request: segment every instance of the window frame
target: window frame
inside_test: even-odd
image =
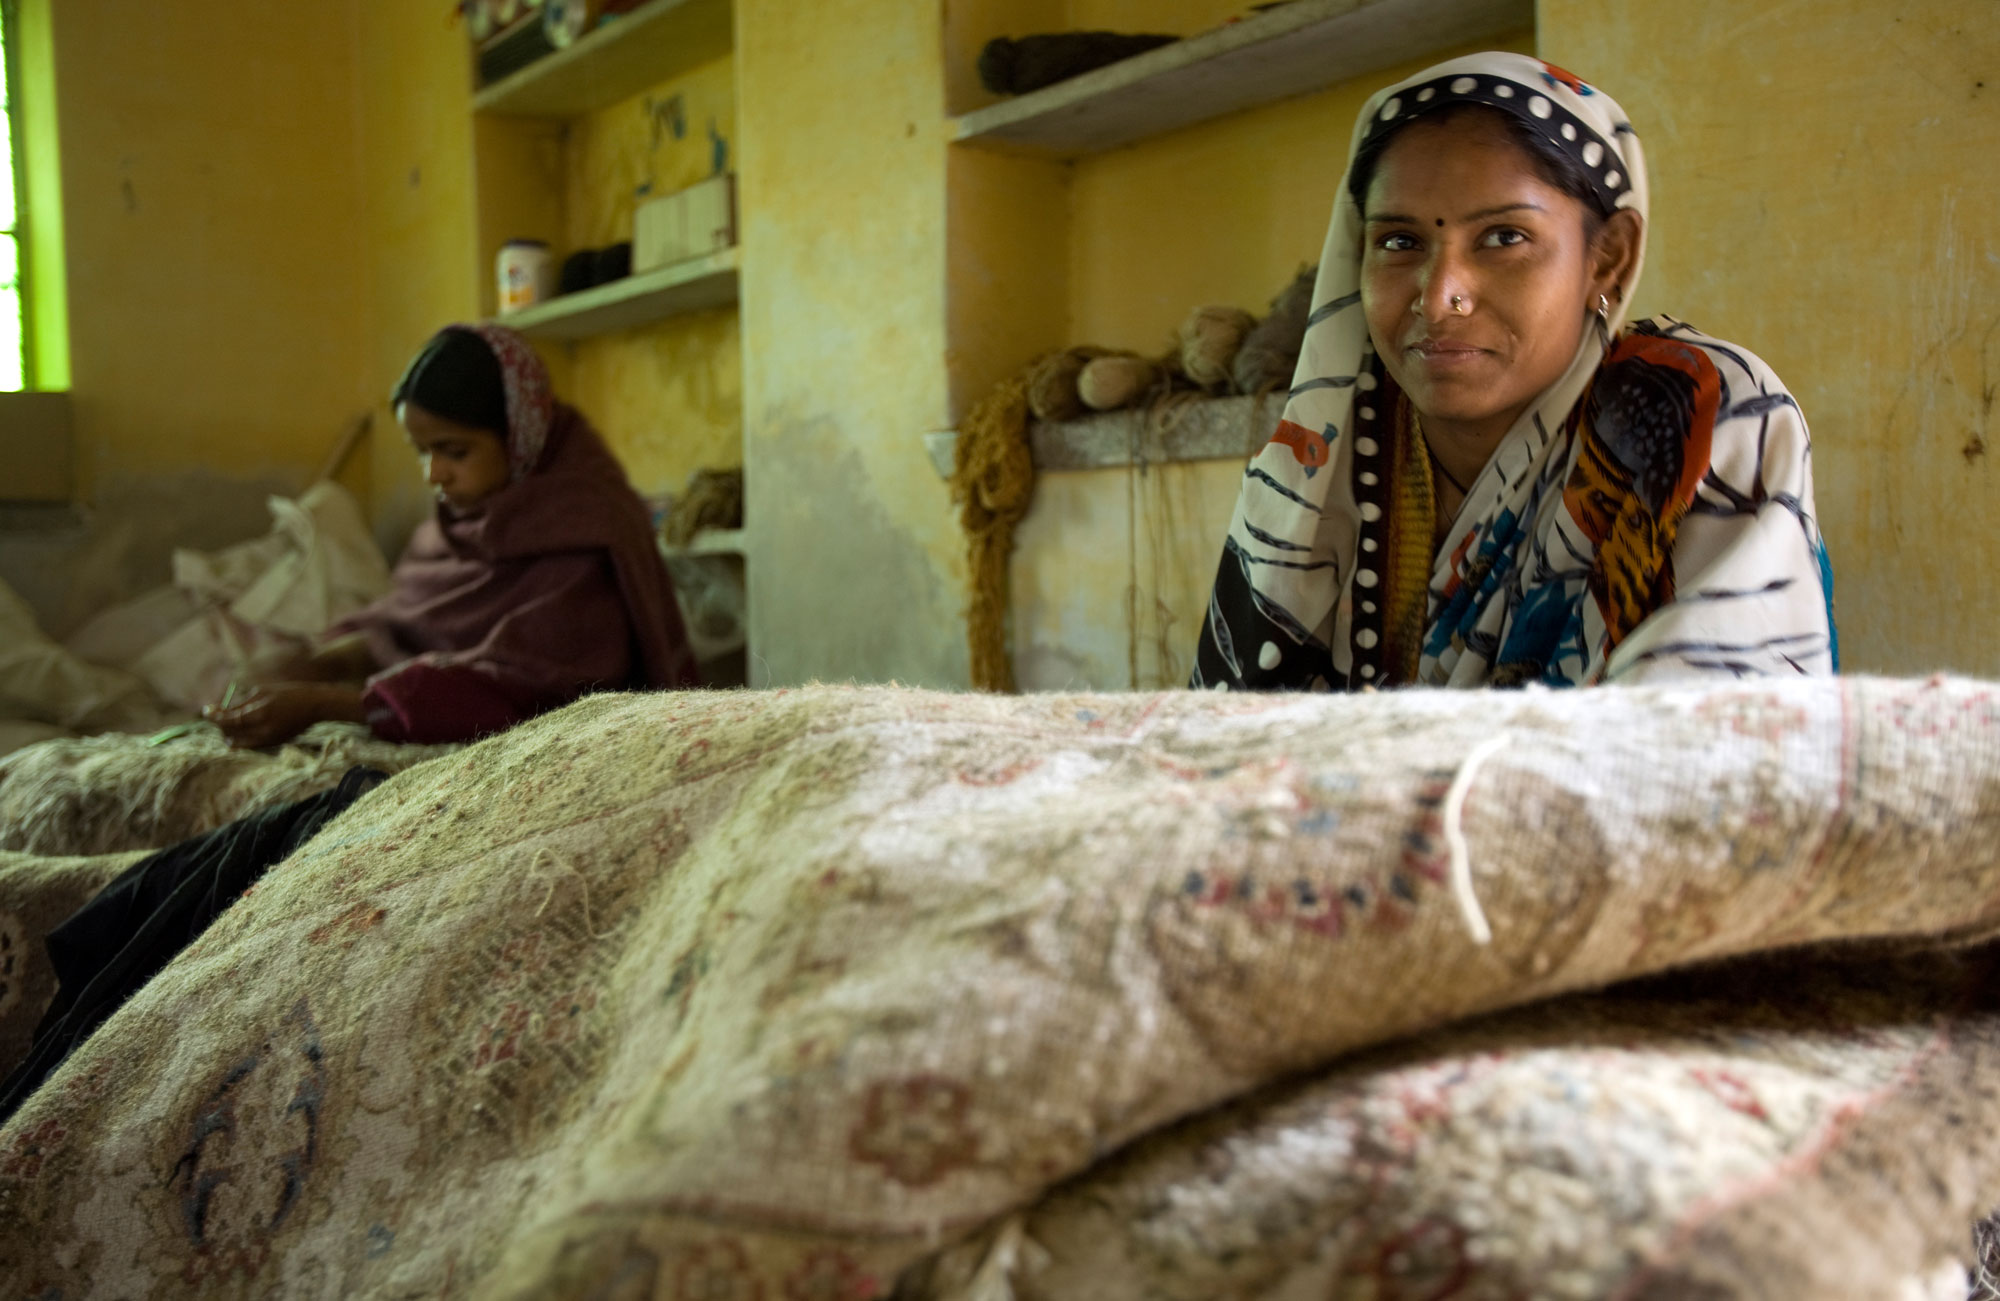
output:
[[[21,390],[28,391],[37,388],[38,374],[33,311],[33,266],[29,252],[31,220],[28,201],[25,138],[20,117],[22,95],[19,0],[0,0],[0,49],[4,49],[4,63],[0,63],[5,79],[5,114],[14,203],[13,226],[8,233],[14,241],[16,264],[14,288],[19,319]]]

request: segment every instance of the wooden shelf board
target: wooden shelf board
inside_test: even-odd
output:
[[[1317,90],[1374,71],[1471,42],[1533,27],[1534,0],[1294,0],[1293,3],[957,118],[955,140],[1009,152],[1066,158],[1107,150],[1257,106]]]
[[[495,319],[531,338],[576,340],[633,328],[673,316],[726,305],[738,300],[737,250],[729,250],[633,275],[595,288],[564,295]]]
[[[1033,422],[1029,431],[1033,463],[1039,471],[1079,470],[1202,460],[1248,460],[1275,433],[1286,395],[1276,393],[1262,397],[1238,396],[1196,400],[1161,414],[1143,408],[1102,413],[1067,422]],[[941,477],[950,477],[957,434],[955,430],[925,435],[926,450]]]
[[[473,110],[494,115],[567,118],[603,108],[686,71],[727,55],[733,47],[733,20],[730,0],[652,0],[646,5],[604,23],[571,46],[547,56],[474,94]]]

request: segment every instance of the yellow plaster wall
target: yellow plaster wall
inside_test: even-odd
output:
[[[1544,56],[1607,88],[1629,112],[1649,154],[1654,232],[1637,308],[1669,311],[1764,356],[1798,397],[1812,430],[1820,518],[1833,560],[1844,665],[1851,671],[2000,673],[2000,609],[1988,595],[2000,562],[2000,479],[1992,406],[2000,383],[2000,168],[2000,23],[1991,0],[1935,0],[1897,5],[1841,0],[1808,6],[1752,6],[1709,0],[1660,7],[1543,0],[1538,13]]]
[[[952,409],[962,413],[999,381],[1069,337],[1068,222],[1068,168],[1042,160],[967,149],[952,149],[947,157],[947,306],[949,322],[948,366]]]
[[[946,148],[946,291],[949,403],[953,415],[961,415],[999,380],[1014,374],[1032,358],[1068,340],[1068,164],[968,148]],[[1063,0],[945,0],[943,35],[946,108],[961,113],[996,99],[977,84],[976,62],[981,49],[992,38],[1065,28]]]
[[[946,420],[944,59],[940,7],[897,0],[737,0],[737,38],[743,271],[742,315],[752,683],[855,678],[952,686],[966,682],[961,547],[944,487],[923,452],[922,435]]]
[[[378,539],[393,557],[430,501],[415,460],[386,400],[411,356],[438,327],[478,316],[482,268],[476,250],[473,157],[466,37],[430,7],[393,0],[357,0],[355,23],[361,195],[358,226],[365,313],[361,328],[366,397],[376,419],[365,457],[372,516]]]
[[[724,307],[577,345],[566,397],[588,415],[621,460],[636,489],[647,495],[683,491],[691,471],[703,467],[732,467],[742,465],[742,360],[738,311]]]
[[[1183,36],[1196,34],[1252,12],[1250,0],[1067,0],[1067,27],[1076,30],[1102,30],[1169,34]]]
[[[471,118],[480,315],[493,318],[498,310],[496,258],[505,244],[516,239],[544,241],[558,267],[567,247],[569,165],[568,126],[562,120],[480,114]]]
[[[742,464],[742,339],[737,309],[725,307],[578,344],[569,349],[568,397],[588,414],[620,457],[641,493],[680,491],[695,468]],[[632,239],[634,208],[641,198],[668,194],[738,165],[734,61],[725,57],[571,124],[566,139],[566,223],[558,254]]]
[[[51,12],[61,141],[72,389],[80,489],[91,497],[143,477],[200,469],[249,478],[297,479],[315,466],[347,421],[364,408],[362,249],[354,224],[361,188],[354,110],[355,50],[345,8],[197,0],[171,5],[137,5],[115,0],[62,0]]]

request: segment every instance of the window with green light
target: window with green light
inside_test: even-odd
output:
[[[0,391],[22,390],[26,372],[22,230],[19,198],[21,169],[17,149],[14,31],[14,5],[0,2]]]

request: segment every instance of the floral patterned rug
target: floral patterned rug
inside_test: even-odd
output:
[[[1977,682],[1844,680],[1692,691],[980,697],[870,688],[601,697],[396,775],[255,887],[88,1042],[0,1132],[0,1294],[41,1298],[227,1296],[809,1298],[1858,1296],[1964,1296],[1971,1228],[2000,1182],[2000,1014],[1984,941],[2000,928],[2000,690]],[[39,934],[59,908],[131,860],[0,858],[0,956],[16,979],[0,997],[0,1051],[39,1013]]]

